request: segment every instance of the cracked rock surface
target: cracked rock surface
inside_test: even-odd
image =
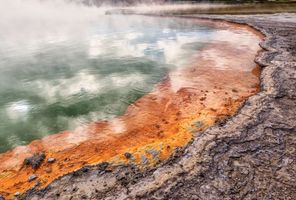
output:
[[[266,35],[265,41],[260,44],[264,50],[256,57],[256,62],[263,67],[261,78],[261,92],[249,98],[235,115],[225,122],[212,127],[201,133],[183,150],[178,151],[170,160],[153,169],[141,170],[134,166],[115,166],[111,167],[104,163],[100,165],[85,168],[60,178],[41,191],[32,189],[26,193],[23,199],[146,199],[257,199],[296,199],[296,193],[296,14],[278,14],[276,15],[224,16],[215,15],[209,16],[184,16],[191,17],[221,19],[234,22],[247,24],[262,32]]]

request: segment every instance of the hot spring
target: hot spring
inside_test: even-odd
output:
[[[42,182],[41,186],[45,186],[57,177],[86,165],[96,164],[105,161],[117,163],[133,162],[142,165],[150,165],[169,157],[176,148],[184,146],[199,132],[234,113],[246,98],[258,91],[259,73],[258,67],[253,61],[255,56],[260,49],[258,45],[262,37],[249,27],[219,22],[171,17],[159,17],[132,15],[105,15],[104,11],[91,8],[70,7],[64,10],[51,5],[50,9],[34,4],[15,15],[7,12],[7,16],[0,19],[0,153],[0,192],[9,191],[25,191],[34,184],[26,182],[32,168],[23,165],[24,159],[39,152],[44,152],[46,157],[53,157],[58,161],[52,165],[50,170],[45,172],[41,166],[35,173]],[[29,8],[34,7],[34,12]]]
[[[76,26],[74,21],[71,27],[57,27],[51,24],[43,28],[42,24],[29,24],[11,35],[10,30],[2,30],[0,49],[0,97],[0,152],[4,152],[14,147],[27,144],[35,139],[39,139],[47,135],[66,130],[72,130],[77,127],[91,122],[110,119],[123,114],[127,107],[142,96],[151,91],[154,85],[164,78],[170,70],[176,70],[197,61],[193,59],[198,51],[208,45],[219,31],[223,31],[207,25],[200,25],[185,19],[148,17],[140,16],[121,16],[117,15],[111,16],[102,15],[96,20],[92,19]]]
[[[41,138],[47,135],[74,128],[95,121],[111,119],[118,115],[122,115],[128,106],[151,90],[153,86],[165,77],[168,71],[182,67],[192,62],[192,57],[210,41],[216,29],[203,25],[195,26],[187,20],[132,16],[107,16],[103,15],[96,21],[91,21],[87,24],[83,24],[83,30],[75,26],[64,29],[42,29],[38,27],[26,27],[17,34],[11,35],[8,31],[1,35],[0,54],[0,97],[0,151],[3,152],[14,147],[27,144],[32,140]]]

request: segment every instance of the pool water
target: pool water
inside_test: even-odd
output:
[[[0,1],[0,74],[0,194],[9,199],[17,192],[23,193],[37,184],[39,189],[45,188],[57,178],[86,166],[107,162],[113,165],[129,163],[143,168],[154,166],[167,159],[178,149],[184,147],[201,132],[235,114],[246,99],[260,91],[260,69],[253,60],[260,50],[259,44],[263,36],[248,26],[229,23],[221,21],[201,20],[191,18],[135,16],[129,15],[105,15],[104,9],[66,4],[61,6],[59,1],[40,1],[30,0],[25,3],[16,0],[6,2],[3,8]],[[42,152],[45,156],[45,161],[51,158],[55,159],[55,163],[42,162],[37,171],[28,165],[24,165],[24,160]],[[29,175],[34,173],[39,178],[28,183]]]
[[[43,19],[39,21],[31,21],[26,25],[14,24],[20,27],[17,33],[12,25],[6,26],[0,23],[0,40],[0,152],[4,152],[17,146],[25,145],[36,139],[65,130],[72,130],[80,126],[91,122],[111,119],[123,114],[128,106],[152,90],[155,84],[164,79],[169,72],[189,65],[198,51],[208,45],[218,29],[207,25],[197,24],[189,20],[174,18],[159,18],[144,16],[99,15],[98,17],[76,22],[70,21],[56,23],[55,20]]]

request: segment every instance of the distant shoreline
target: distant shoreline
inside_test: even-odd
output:
[[[153,14],[170,16],[174,15],[205,14],[230,14],[234,15],[245,14],[262,14],[285,13],[296,13],[296,1],[288,3],[287,2],[275,3],[255,3],[233,4],[223,4],[219,3],[215,4],[216,3],[210,4],[205,3],[183,4],[171,4],[157,5],[157,4],[149,6],[144,4],[142,5],[118,8],[114,8],[107,11],[107,14],[112,14],[116,13],[123,14]]]

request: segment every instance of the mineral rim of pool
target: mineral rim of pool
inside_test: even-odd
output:
[[[152,83],[151,89],[143,94],[132,102],[127,102],[127,108],[120,115],[81,124],[71,131],[62,131],[58,133],[45,136],[28,144],[16,147],[0,154],[0,194],[11,199],[15,192],[23,193],[32,187],[43,188],[59,177],[79,169],[84,166],[108,162],[113,164],[130,163],[145,167],[154,165],[161,161],[166,159],[179,147],[184,147],[197,134],[226,117],[234,114],[246,98],[258,92],[260,68],[254,63],[254,58],[260,49],[259,44],[263,36],[249,27],[242,25],[236,25],[224,22],[189,19],[151,17],[137,16],[136,21],[126,19],[136,26],[143,25],[139,28],[129,24],[129,28],[144,29],[136,34],[126,34],[111,24],[128,16],[118,16],[107,23],[115,30],[104,38],[108,40],[103,46],[111,43],[110,51],[104,59],[116,52],[124,54],[133,49],[133,53],[144,54],[138,57],[143,61],[139,65],[144,65],[147,59],[154,62],[161,60],[164,70],[160,70],[152,64],[148,66],[148,71],[154,70],[158,73],[163,73],[157,83]],[[79,81],[87,79],[92,84],[99,80],[89,74],[101,70],[108,76],[108,68],[115,63],[103,63],[101,44],[103,41],[98,37],[92,43],[88,53],[92,62],[103,65],[107,69],[92,69],[83,71],[80,67],[74,66],[75,70],[79,71],[77,76],[64,77],[63,83],[71,88],[63,88],[58,80],[56,85],[50,85],[49,77],[45,77],[43,82],[38,79],[39,74],[32,72],[29,86],[32,82],[46,85],[44,94],[60,90],[67,94],[75,91],[74,85]],[[27,112],[31,101],[18,99],[17,103],[10,103],[9,111],[13,117],[29,117],[25,115],[17,116],[17,105]],[[45,153],[45,159],[37,169],[25,164],[23,160],[41,152]],[[124,84],[124,80],[128,82],[131,77],[120,74],[117,80],[119,85]],[[107,39],[110,37],[115,40],[119,38],[120,44],[124,48],[119,51],[116,45]],[[87,104],[97,104],[100,98],[94,98],[93,102],[88,100],[84,105],[88,110]],[[93,89],[94,94],[103,88],[97,88],[85,88],[83,92]],[[36,175],[34,180],[28,181],[32,174]],[[118,70],[133,70],[123,63],[126,68]],[[47,162],[48,158],[54,158],[55,162]],[[91,65],[91,62],[84,62],[85,65]],[[17,59],[26,59],[25,54],[24,56]],[[133,60],[130,64],[140,61]],[[83,54],[78,48],[78,54]],[[73,55],[70,59],[77,59]],[[40,112],[44,114],[51,114],[46,112]],[[82,55],[81,59],[87,59]],[[137,86],[131,89],[137,90]],[[120,38],[123,33],[125,37]],[[42,58],[46,58],[46,54]]]

